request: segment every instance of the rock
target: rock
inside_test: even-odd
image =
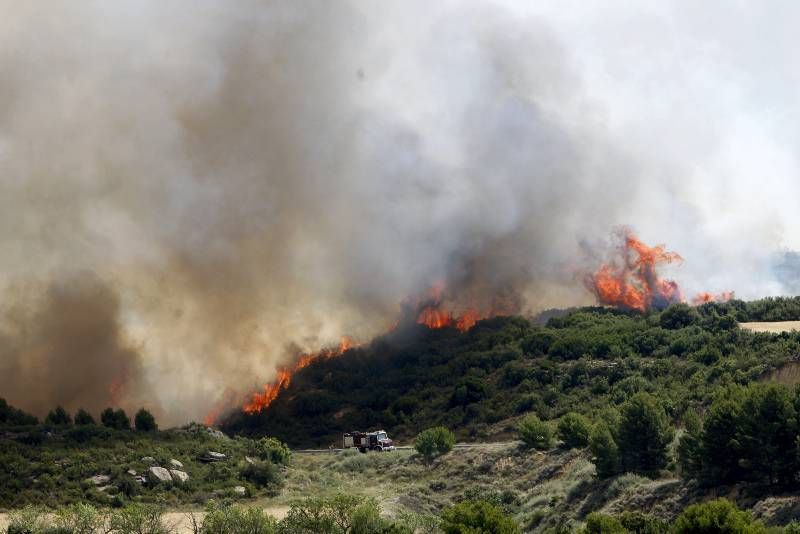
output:
[[[135,476],[137,475],[137,471],[133,469],[129,469],[128,471],[127,469],[127,474],[132,475],[130,476]]]
[[[234,493],[240,496],[245,496],[246,494],[246,488],[242,486],[235,486],[233,489]]]
[[[86,482],[98,486],[105,485],[109,483],[111,479],[110,476],[106,475],[99,474],[86,479]]]
[[[245,456],[245,460],[248,464],[252,464],[251,465],[256,463],[255,459],[252,458],[248,456]]]
[[[156,462],[155,458],[151,456],[146,456],[142,458],[141,457],[141,461],[145,463],[151,464],[155,464]]]
[[[184,467],[182,463],[179,461],[175,459],[171,459],[170,458],[169,463],[172,467],[177,469],[181,469]]]
[[[223,461],[226,459],[226,455],[222,453],[213,451],[208,451],[198,459],[205,462],[212,462]]]
[[[171,474],[172,478],[175,482],[182,483],[186,482],[189,478],[189,476],[186,472],[174,469],[170,469],[169,472]]]
[[[149,468],[149,473],[156,479],[161,482],[172,482],[172,477],[167,469],[160,467],[153,466]]]
[[[113,487],[112,485],[105,485],[98,488],[99,493],[100,492],[105,492]]]
[[[134,479],[135,481],[140,484],[144,484],[147,482],[147,478],[143,476],[139,475],[138,475],[134,477]]]

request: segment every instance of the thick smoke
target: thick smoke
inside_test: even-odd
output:
[[[227,390],[245,392],[267,380],[295,347],[311,351],[345,333],[365,340],[394,322],[403,300],[445,280],[452,304],[532,310],[590,302],[582,283],[586,243],[597,243],[618,224],[632,224],[647,242],[664,242],[687,258],[682,274],[699,289],[748,291],[737,284],[761,265],[763,276],[752,292],[784,290],[771,274],[769,256],[778,247],[798,247],[783,231],[795,214],[785,209],[752,226],[753,213],[740,214],[750,174],[737,172],[734,187],[723,187],[736,158],[720,130],[696,130],[707,118],[690,116],[695,104],[675,97],[684,83],[698,100],[715,97],[699,80],[676,77],[680,59],[702,45],[697,28],[686,24],[685,45],[649,58],[654,34],[672,35],[677,13],[634,12],[652,32],[642,37],[645,50],[624,52],[617,40],[625,14],[587,12],[584,19],[541,6],[537,12],[491,2],[296,2],[85,1],[0,2],[0,263],[4,317],[0,347],[0,394],[16,405],[41,413],[57,402],[99,410],[107,404],[162,406],[165,424],[200,418]],[[733,95],[703,112],[716,120],[741,102]],[[669,111],[647,106],[667,94]],[[124,380],[117,400],[108,393],[117,378]],[[666,72],[639,69],[662,60]],[[715,276],[721,261],[738,267]],[[710,205],[694,200],[707,193],[716,194]],[[58,371],[67,361],[76,376]],[[742,128],[759,116],[742,116]]]

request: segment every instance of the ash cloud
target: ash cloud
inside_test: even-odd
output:
[[[769,256],[778,245],[793,248],[793,210],[780,208],[765,223],[742,209],[751,190],[746,171],[772,155],[764,142],[747,165],[737,165],[735,150],[748,136],[723,134],[731,109],[747,109],[734,94],[721,99],[697,78],[701,71],[751,90],[750,64],[720,62],[720,57],[746,61],[735,49],[718,51],[686,67],[680,62],[706,42],[691,13],[646,11],[634,4],[621,12],[568,14],[555,4],[530,7],[501,2],[294,2],[15,2],[0,0],[0,60],[5,67],[0,83],[0,285],[3,289],[2,393],[13,404],[42,413],[50,403],[104,405],[109,381],[126,369],[121,405],[149,402],[162,407],[164,424],[200,419],[229,390],[244,393],[273,377],[275,367],[297,350],[314,350],[344,334],[366,339],[395,322],[403,300],[445,280],[454,305],[503,306],[526,312],[590,302],[579,278],[586,267],[581,243],[598,242],[619,224],[632,224],[646,242],[665,242],[688,259],[681,273],[667,275],[711,291],[730,289],[751,296],[738,284],[753,272],[765,273],[751,293],[786,290],[770,273]],[[64,385],[57,372],[26,364],[32,345],[46,367],[67,360],[97,383],[97,390],[77,379]],[[772,166],[774,185],[784,190],[764,198],[784,203],[795,187],[780,180],[795,165],[784,157]],[[58,327],[60,316],[85,317],[87,330],[106,333],[83,337],[84,326]],[[713,103],[697,118],[682,94]],[[641,40],[641,50],[631,51],[616,42],[621,34]],[[677,35],[680,46],[663,48],[656,35]],[[731,43],[736,21],[714,27]],[[761,125],[755,108],[739,122]],[[631,12],[641,25],[619,29]],[[721,194],[700,202],[707,189]],[[735,167],[734,188],[724,182]]]

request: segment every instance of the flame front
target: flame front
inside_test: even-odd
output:
[[[356,346],[351,338],[344,336],[337,347],[324,349],[316,353],[305,354],[300,356],[291,367],[285,367],[277,369],[277,375],[273,382],[265,384],[262,391],[253,393],[249,401],[245,402],[241,409],[246,413],[251,414],[260,412],[269,407],[283,389],[288,388],[295,373],[316,361],[333,358],[341,355],[350,349]],[[213,420],[217,419],[216,415]]]
[[[676,253],[667,251],[663,245],[649,247],[626,229],[623,234],[623,243],[620,249],[620,258],[609,264],[604,265],[587,279],[587,285],[596,295],[599,302],[624,308],[645,311],[652,308],[663,308],[672,303],[681,302],[683,298],[678,284],[674,281],[659,278],[656,268],[661,263],[679,263],[684,260]]]
[[[659,278],[656,267],[661,264],[681,263],[683,259],[678,253],[666,251],[665,245],[647,246],[627,229],[622,232],[622,244],[619,249],[619,256],[610,263],[601,266],[594,274],[587,277],[586,285],[596,296],[600,303],[643,312],[652,309],[662,309],[673,303],[685,302],[677,281]],[[692,304],[697,305],[709,302],[725,302],[734,297],[733,292],[724,292],[717,295],[703,291],[691,299]]]

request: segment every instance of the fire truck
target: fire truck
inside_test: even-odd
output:
[[[393,442],[384,430],[379,430],[370,432],[363,432],[355,431],[343,434],[343,448],[357,448],[360,452],[365,453],[370,450],[379,452],[386,451],[391,451],[395,449]]]

